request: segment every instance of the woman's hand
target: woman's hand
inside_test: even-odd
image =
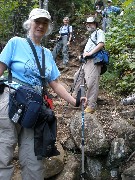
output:
[[[84,89],[83,88],[85,87],[81,88],[80,88],[77,94],[76,99],[76,105],[74,106],[79,107],[82,103],[85,107],[87,104],[87,99],[84,94]]]
[[[87,98],[85,97],[81,97],[80,99],[81,105],[83,102],[84,107],[88,106],[87,105]]]

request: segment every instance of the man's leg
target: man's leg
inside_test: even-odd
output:
[[[62,40],[59,40],[56,44],[54,48],[53,49],[52,54],[55,61],[56,61],[56,58],[59,52],[62,47]]]
[[[9,88],[5,88],[4,92],[1,96],[0,94],[0,180],[11,180],[14,171],[14,167],[12,163],[14,150],[15,146],[17,142],[17,133],[16,128],[14,122],[13,124],[9,118],[8,113],[9,94]]]
[[[63,46],[62,52],[63,56],[63,64],[67,65],[66,64],[68,63],[69,59],[68,49],[68,45],[67,44],[68,40],[67,36],[63,36],[62,38]]]
[[[106,32],[106,28],[107,24],[106,19],[108,18],[104,17],[102,23],[102,28],[104,32]]]
[[[107,17],[109,18],[106,18],[106,30],[107,32],[107,28],[108,30],[111,24],[111,18]]]
[[[101,67],[100,65],[94,65],[92,58],[90,61],[89,59],[85,65],[84,70],[85,74],[85,78],[87,87],[87,96],[86,94],[88,101],[88,107],[90,107],[92,109],[96,109],[96,105],[99,89],[99,81],[100,77]]]

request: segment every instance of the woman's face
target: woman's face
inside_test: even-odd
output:
[[[33,20],[31,23],[31,24],[29,32],[30,36],[33,36],[31,37],[36,38],[41,39],[45,34],[48,29],[48,25],[49,23],[48,19],[44,18],[40,18]]]

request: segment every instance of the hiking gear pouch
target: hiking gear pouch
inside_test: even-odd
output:
[[[18,123],[25,128],[32,128],[34,127],[36,123],[41,109],[42,101],[42,96],[38,93],[32,88],[27,86],[20,86],[19,88],[14,91],[15,92],[10,93],[9,98],[9,117],[14,123]]]
[[[105,50],[101,50],[96,53],[92,55],[94,59],[94,64],[104,64],[108,65],[109,63],[109,53]]]

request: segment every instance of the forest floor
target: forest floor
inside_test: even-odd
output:
[[[104,126],[104,130],[106,131],[106,135],[108,139],[113,139],[115,135],[113,131],[110,127],[111,121],[108,121],[108,114],[111,112],[114,116],[117,115],[117,112],[125,112],[130,111],[133,106],[124,106],[120,104],[120,99],[117,99],[119,98],[113,96],[106,92],[106,90],[100,89],[97,104],[97,109],[96,113],[97,117],[102,125]],[[69,126],[69,118],[73,116],[78,109],[75,108],[68,104],[62,99],[55,94],[56,93],[51,92],[52,96],[53,96],[54,110],[57,117],[57,141],[63,144],[70,135]],[[62,61],[59,59],[56,63],[58,66],[61,73],[60,80],[62,84],[67,90],[69,93],[71,89],[71,86],[73,86],[73,78],[74,74],[81,64],[80,63],[77,57],[79,52],[79,50],[76,45],[75,47],[74,45],[70,47],[70,57],[68,69],[62,69],[61,66]],[[21,180],[17,175],[20,170],[20,169],[18,161],[17,150],[14,157],[14,159],[15,171],[14,176],[12,180]],[[79,110],[81,111],[81,107]]]

